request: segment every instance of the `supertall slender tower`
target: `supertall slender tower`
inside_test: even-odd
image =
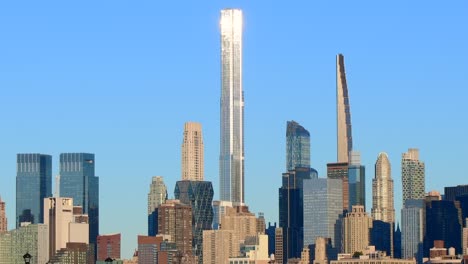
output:
[[[378,220],[389,223],[395,223],[394,195],[393,184],[393,180],[391,177],[391,165],[387,153],[383,152],[378,155],[377,160],[375,164],[375,177],[372,182],[373,198],[372,202],[373,202],[371,213],[374,220]]]
[[[221,19],[220,23],[221,31],[221,94],[220,125],[220,190],[220,199],[224,201],[229,201],[240,204],[244,203],[244,97],[242,85],[242,37],[243,17],[241,9],[225,9],[221,11]]]
[[[202,128],[200,123],[190,122],[186,122],[184,126],[184,134],[182,146],[182,180],[200,181],[204,181],[204,150],[202,132]]]
[[[349,153],[353,148],[352,139],[352,135],[351,116],[348,92],[345,69],[344,62],[344,57],[342,54],[338,54],[336,64],[337,92],[337,156],[338,162],[349,162]]]

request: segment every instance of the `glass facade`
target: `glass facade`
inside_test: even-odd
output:
[[[221,11],[221,81],[220,130],[221,134],[220,139],[220,200],[229,201],[236,203],[244,203],[244,97],[242,85],[242,36],[243,18],[242,11],[238,9],[225,9]]]
[[[401,257],[407,259],[415,258],[418,264],[422,264],[423,252],[424,221],[424,200],[415,200],[407,200],[402,210],[401,217],[402,222],[401,239],[401,244],[402,252]]]
[[[89,218],[89,242],[96,246],[97,237],[99,234],[99,178],[95,174],[95,159],[94,154],[84,153],[62,153],[60,156],[60,197],[68,197],[73,198],[74,206],[83,206],[83,214],[88,214]]]
[[[339,250],[341,246],[341,221],[343,214],[342,183],[341,179],[318,178],[316,179],[304,180],[304,216],[304,247],[314,244],[317,237],[331,238],[333,247]]]
[[[36,154],[17,154],[17,165],[16,188],[16,227],[19,227],[21,222],[39,223],[43,223],[44,198],[52,196],[52,158],[50,155]]]
[[[212,183],[207,181],[177,181],[174,193],[176,199],[180,200],[183,203],[191,206],[192,210],[192,226],[193,240],[192,244],[194,249],[193,251],[198,258],[198,263],[203,263],[203,230],[211,230],[213,219],[213,207],[212,207],[214,191],[213,190]]]
[[[293,121],[287,121],[286,138],[286,167],[287,171],[293,170],[297,167],[310,167],[310,135],[308,131],[304,127],[300,126],[297,122]]]
[[[349,197],[349,204],[348,209],[350,212],[353,205],[361,205],[365,207],[365,166],[361,165],[349,165],[348,170]]]

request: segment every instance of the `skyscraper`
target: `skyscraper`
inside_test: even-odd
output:
[[[344,253],[354,254],[356,252],[362,252],[370,245],[369,241],[372,224],[372,218],[364,211],[364,206],[359,205],[357,206],[353,206],[351,211],[347,213],[343,220],[343,249]]]
[[[344,61],[344,57],[342,54],[338,54],[336,58],[337,98],[337,156],[338,162],[349,162],[349,154],[353,148],[352,139],[352,135],[351,116],[350,107],[347,84]]]
[[[349,166],[348,162],[343,162],[341,163],[328,163],[327,166],[327,178],[332,179],[338,179],[342,181],[342,200],[343,210],[348,210],[349,208],[349,189],[348,166]]]
[[[409,149],[408,152],[402,154],[402,165],[401,163],[402,171],[403,197],[403,207],[406,201],[410,199],[425,199],[425,163],[419,160],[419,149]]]
[[[390,255],[396,256],[393,245],[394,245],[393,241],[395,216],[394,201],[393,180],[391,177],[391,165],[387,153],[383,152],[378,155],[375,165],[375,177],[372,181],[372,204],[371,215],[375,221],[373,231],[373,243],[378,250],[386,251]],[[388,233],[388,237],[384,236]],[[398,254],[402,254],[399,251]]]
[[[236,203],[244,203],[244,97],[242,85],[242,37],[243,17],[241,9],[225,9],[221,11],[221,19],[220,23],[221,31],[221,89],[220,130],[221,134],[220,141],[220,200],[229,201]]]
[[[6,208],[4,200],[3,202],[0,195],[0,233],[9,231],[6,229],[8,228],[6,214]]]
[[[379,153],[377,160],[375,164],[375,177],[372,182],[373,198],[373,206],[371,211],[372,217],[376,220],[380,220],[389,223],[394,223],[395,219],[394,198],[393,184],[393,180],[391,177],[391,165],[387,153]]]
[[[343,211],[342,198],[342,182],[340,179],[320,178],[304,180],[304,243],[304,247],[315,243],[318,237],[330,238],[334,248],[339,250],[341,246],[341,220]]]
[[[192,255],[192,241],[193,237],[192,228],[192,208],[188,205],[182,203],[178,200],[167,200],[166,202],[158,207],[158,234],[163,235],[169,235],[170,242],[175,242],[180,253]]]
[[[288,121],[286,131],[286,171],[293,170],[297,167],[303,167],[310,168],[310,135],[308,131],[303,127],[294,121]]]
[[[182,147],[182,180],[200,181],[204,181],[204,150],[202,132],[202,128],[200,123],[190,122],[186,122],[184,126],[184,133]]]
[[[94,154],[86,153],[62,153],[60,156],[60,197],[68,197],[73,199],[73,204],[76,206],[82,206],[84,214],[88,214],[89,218],[89,243],[92,243],[96,248],[97,237],[99,234],[99,178],[95,174],[95,158]]]
[[[154,236],[158,233],[157,226],[157,208],[167,200],[167,188],[163,180],[163,176],[154,176],[150,185],[150,190],[148,194],[148,236]]]
[[[402,223],[401,238],[401,257],[407,259],[415,258],[418,264],[422,264],[423,252],[424,222],[424,200],[410,200],[412,199],[406,201],[402,209],[401,216]]]
[[[193,247],[193,252],[198,258],[199,263],[203,263],[203,230],[211,230],[213,219],[213,207],[212,207],[214,191],[213,190],[212,183],[208,181],[194,181],[185,180],[181,181],[177,181],[174,193],[176,199],[192,208],[191,212],[192,220],[191,219],[193,239],[191,244]]]
[[[366,203],[365,199],[366,195],[365,188],[365,166],[361,164],[361,159],[360,152],[355,151],[351,151],[350,155],[350,159],[348,167],[349,195],[349,202],[348,211],[351,211],[352,206],[359,205],[364,206],[364,212]]]
[[[17,154],[17,166],[16,189],[16,227],[19,227],[21,222],[39,223],[43,223],[44,219],[43,218],[44,198],[52,196],[52,158],[50,155],[36,154]]]

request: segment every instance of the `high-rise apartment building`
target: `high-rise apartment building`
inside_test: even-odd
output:
[[[0,233],[0,264],[24,264],[23,254],[28,253],[32,256],[30,264],[41,264],[46,263],[49,259],[49,245],[48,241],[49,235],[48,226],[44,224],[30,224],[27,222],[23,222],[19,228],[4,233]]]
[[[315,243],[318,237],[330,238],[334,248],[339,250],[341,247],[341,220],[343,212],[342,197],[342,181],[338,179],[322,178],[304,180],[304,214],[303,218],[304,224],[304,247]]]
[[[372,204],[371,215],[374,220],[373,237],[372,242],[378,250],[386,251],[388,255],[396,256],[394,254],[393,240],[395,216],[394,201],[394,184],[391,175],[391,165],[387,153],[383,152],[378,155],[375,165],[375,176],[372,182]]]
[[[148,236],[155,236],[158,232],[157,225],[158,227],[157,220],[158,216],[157,215],[157,208],[166,201],[168,196],[167,193],[167,188],[165,184],[162,176],[154,176],[150,185],[150,190],[148,194]]]
[[[97,239],[97,261],[101,260],[102,261],[108,258],[109,257],[113,259],[120,259],[121,257],[121,234],[119,233],[117,234],[99,235]]]
[[[72,198],[75,206],[81,206],[83,209],[83,213],[88,215],[89,219],[89,243],[92,243],[96,247],[97,236],[99,235],[99,178],[95,174],[95,158],[94,154],[86,153],[62,153],[60,156],[60,197],[67,197]]]
[[[203,264],[209,264],[228,263],[229,257],[234,257],[239,256],[240,252],[239,247],[239,242],[237,234],[232,230],[204,230],[203,233]]]
[[[202,128],[200,123],[190,122],[186,122],[184,126],[183,140],[182,147],[182,180],[200,181],[204,181],[204,149],[202,133]]]
[[[423,252],[424,224],[424,200],[407,200],[402,210],[401,217],[402,222],[401,229],[401,258],[408,259],[415,258],[418,264],[422,264]]]
[[[7,232],[8,230],[7,220],[6,215],[6,206],[4,200],[3,202],[0,195],[0,233]]]
[[[213,220],[213,207],[212,207],[214,191],[213,190],[212,183],[208,181],[203,181],[183,180],[177,182],[174,193],[176,199],[180,200],[184,204],[191,206],[192,210],[192,224],[193,240],[192,244],[193,248],[193,252],[198,258],[199,263],[203,263],[203,231],[211,229]]]
[[[462,254],[464,255],[468,255],[468,217],[467,219],[466,217],[465,222],[465,226],[467,226],[467,227],[463,228],[462,239]]]
[[[328,163],[327,166],[327,178],[332,179],[338,179],[342,181],[342,201],[343,209],[341,210],[346,211],[349,209],[349,180],[348,175],[349,169],[348,171],[349,163],[347,162],[343,163]]]
[[[52,158],[50,155],[36,154],[17,154],[17,165],[16,188],[16,227],[19,227],[21,222],[38,223],[43,223],[44,219],[43,218],[44,198],[52,196]]]
[[[336,58],[337,98],[337,158],[339,163],[345,163],[349,161],[349,155],[353,148],[352,137],[351,115],[347,83],[345,69],[344,61],[344,57],[342,54],[338,54]]]
[[[158,256],[159,246],[162,240],[162,237],[154,236],[140,236],[139,234],[138,239],[138,263],[145,264],[153,264],[158,263]]]
[[[49,228],[49,256],[53,257],[59,250],[67,247],[67,243],[80,243],[89,244],[89,224],[86,222],[77,222],[76,219],[83,219],[80,217],[77,218],[74,212],[79,212],[82,210],[74,210],[73,199],[60,197],[44,198],[44,224],[47,224]]]
[[[283,228],[279,227],[280,228],[276,228],[275,233],[275,262],[278,263],[283,263],[287,261],[283,255],[284,250],[283,243],[284,239]]]
[[[244,97],[242,79],[242,45],[243,15],[241,9],[225,9],[221,11],[220,29],[221,27],[221,89],[220,130],[221,134],[220,141],[220,155],[219,159],[220,167],[220,200],[229,201],[236,203],[244,203]]]
[[[350,155],[350,159],[348,167],[348,173],[349,195],[349,200],[348,211],[351,211],[352,206],[359,205],[364,206],[365,211],[366,198],[365,200],[366,195],[365,188],[365,166],[361,164],[361,157],[359,152],[355,151],[351,151]]]
[[[444,193],[445,195],[444,200],[454,201],[457,200],[457,197],[468,195],[468,185],[460,185],[456,186],[450,187],[445,187],[444,189]]]
[[[375,177],[372,182],[373,198],[373,206],[371,211],[372,217],[376,220],[380,220],[384,222],[391,223],[395,222],[394,195],[393,184],[393,180],[391,176],[391,165],[387,153],[380,153],[375,164]]]
[[[403,207],[406,201],[412,199],[425,199],[425,163],[419,160],[419,149],[409,149],[408,152],[402,154],[402,161],[401,165],[402,173],[403,195]]]
[[[351,211],[347,213],[343,220],[343,252],[346,253],[353,254],[356,252],[363,252],[370,244],[370,236],[372,225],[372,219],[365,211],[364,206],[358,205],[360,206],[353,206]]]
[[[170,239],[169,242],[173,242],[176,243],[177,249],[181,254],[192,254],[192,241],[193,237],[192,224],[192,208],[188,205],[182,203],[178,200],[167,200],[166,202],[158,207],[158,235],[168,235]]]
[[[249,211],[247,206],[236,206],[232,208],[227,208],[226,214],[222,217],[221,226],[221,230],[230,230],[234,231],[237,235],[239,241],[244,241],[248,237],[257,235],[257,219],[254,214]]]
[[[219,229],[220,229],[221,223],[221,219],[225,214],[228,208],[232,208],[233,207],[233,203],[228,201],[213,201],[213,221],[212,228],[216,230]]]
[[[310,168],[310,135],[308,131],[298,123],[294,121],[288,121],[286,131],[286,171],[293,170],[297,167],[301,167]]]

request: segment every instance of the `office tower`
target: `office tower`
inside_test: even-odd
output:
[[[454,247],[456,252],[460,253],[462,250],[461,241],[462,243],[462,222],[460,205],[458,201],[434,200],[432,201],[426,202],[426,221],[425,231],[426,229],[424,248],[424,256],[428,256],[430,248],[434,246],[434,241],[439,240],[443,241],[446,248]]]
[[[81,206],[83,209],[83,213],[88,215],[89,219],[89,243],[93,244],[96,248],[96,241],[99,234],[99,178],[95,174],[95,158],[94,154],[84,153],[62,153],[60,156],[60,197],[67,197],[72,198],[75,206]]]
[[[193,252],[198,258],[199,263],[203,263],[203,230],[207,230],[211,229],[213,220],[213,209],[212,205],[214,192],[213,190],[212,183],[208,181],[194,181],[182,180],[184,181],[177,181],[174,193],[176,199],[180,200],[184,204],[191,206],[192,210],[192,224],[193,240],[192,244],[193,248]]]
[[[75,217],[74,212],[81,213],[81,208],[78,210],[74,210],[73,199],[69,198],[56,197],[44,198],[44,224],[47,224],[49,228],[49,256],[51,257],[55,255],[58,250],[67,247],[67,243],[80,243],[89,244],[89,224],[86,222],[76,222],[75,219],[81,219],[83,215],[79,215],[80,217]]]
[[[338,54],[336,58],[337,98],[337,155],[338,163],[345,163],[349,161],[349,155],[353,148],[352,139],[352,135],[351,116],[349,99],[347,83],[344,62],[344,57],[342,54]]]
[[[351,211],[343,218],[343,251],[346,253],[353,254],[356,252],[363,252],[370,244],[369,242],[372,225],[372,219],[365,211],[363,206],[357,205],[359,206],[353,206]]]
[[[460,196],[468,195],[468,185],[457,185],[459,186],[450,187],[446,187],[445,186],[444,191],[445,197],[444,195],[444,200],[453,201],[457,200],[456,198]]]
[[[318,178],[318,179],[304,180],[304,242],[303,246],[307,246],[315,243],[318,237],[331,238],[331,241],[334,248],[338,250],[341,248],[341,219],[343,211],[342,198],[342,181],[338,179]]]
[[[415,258],[418,264],[422,264],[423,252],[424,221],[424,200],[407,200],[402,210],[401,217],[402,221],[401,232],[401,238],[402,258],[407,259]]]
[[[157,208],[167,200],[167,188],[163,180],[163,176],[154,176],[150,185],[150,190],[148,194],[148,236],[154,236],[158,233],[157,226]]]
[[[379,153],[375,166],[375,177],[372,182],[373,198],[372,217],[376,220],[378,220],[389,223],[395,223],[394,195],[393,186],[393,180],[391,177],[391,166],[387,153]]]
[[[212,226],[214,230],[220,229],[221,223],[221,217],[225,215],[227,208],[231,208],[233,207],[233,203],[232,202],[224,201],[213,201],[213,222]]]
[[[364,212],[365,210],[365,203],[366,205],[365,198],[365,166],[361,165],[361,157],[359,152],[355,151],[351,151],[350,156],[350,160],[348,168],[349,194],[349,203],[348,210],[351,211],[352,206],[357,205],[364,206]]]
[[[240,252],[239,249],[239,243],[237,234],[232,230],[204,230],[203,233],[203,264],[209,264],[228,263],[229,256],[230,257],[238,256]]]
[[[393,249],[394,255],[393,253],[394,258],[399,259],[402,257],[402,237],[401,233],[400,226],[401,225],[397,224],[397,227],[394,233],[393,234],[393,239],[394,251]]]
[[[280,227],[275,230],[275,263],[284,263],[288,260],[283,256],[284,249],[283,247],[284,237],[283,228]]]
[[[178,200],[167,200],[166,202],[158,207],[158,235],[169,235],[169,242],[175,242],[177,246],[178,251],[183,254],[192,254],[192,241],[193,237],[192,226],[192,208],[188,205],[182,203]]]
[[[268,246],[269,244],[268,255],[276,254],[275,253],[275,232],[277,227],[276,222],[272,225],[269,221],[267,229],[265,230],[265,234],[269,235],[268,236]]]
[[[419,149],[409,149],[408,152],[402,154],[402,173],[403,195],[403,207],[406,201],[410,199],[425,199],[425,163],[419,160]]]
[[[120,259],[121,257],[121,234],[119,233],[117,234],[99,235],[97,239],[97,260],[104,260],[108,258],[109,257],[113,259]]]
[[[391,177],[391,165],[387,153],[383,152],[378,155],[375,165],[375,177],[372,181],[372,205],[371,214],[374,220],[373,237],[372,241],[378,250],[386,251],[388,255],[395,256],[394,252],[396,252],[393,247],[393,240],[395,216],[394,201],[393,179]]]
[[[348,168],[349,164],[347,162],[345,163],[328,163],[327,166],[327,178],[332,179],[338,179],[342,181],[342,199],[343,211],[347,211],[349,208],[349,187]]]
[[[50,155],[36,154],[17,154],[17,166],[16,189],[16,227],[19,227],[21,222],[38,223],[43,223],[43,201],[45,197],[50,197],[52,194],[52,158]]]
[[[23,222],[21,226],[14,230],[0,234],[0,264],[24,264],[23,254],[28,253],[32,256],[30,264],[41,264],[46,263],[49,259],[48,227],[44,224],[30,224],[27,222]]]
[[[7,232],[8,230],[7,220],[6,215],[6,208],[4,200],[3,202],[0,195],[0,233]]]
[[[304,168],[298,167],[293,170],[282,174],[282,185],[279,189],[279,227],[282,228],[284,237],[283,242],[283,261],[286,261],[291,258],[300,258],[303,245],[303,229],[304,225],[303,212],[303,181],[311,178],[310,173],[310,168]]]
[[[186,122],[184,126],[184,130],[182,148],[182,180],[203,181],[204,179],[204,148],[203,141],[201,124],[193,122]]]
[[[221,126],[220,151],[220,200],[236,203],[244,203],[244,97],[242,85],[242,36],[243,18],[242,11],[238,9],[225,9],[221,11],[221,19],[220,23],[221,31],[221,99],[220,122]]]
[[[308,131],[303,127],[294,121],[288,121],[286,131],[286,171],[293,170],[297,167],[310,167],[310,135]]]

